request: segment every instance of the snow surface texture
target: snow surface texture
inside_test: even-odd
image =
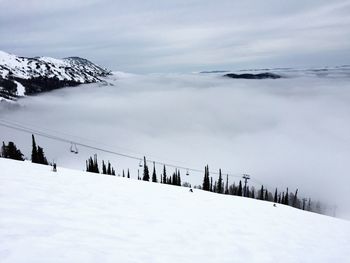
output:
[[[101,77],[108,75],[109,71],[100,67],[85,59],[77,57],[71,57],[62,59],[58,59],[46,57],[28,58],[20,57],[0,51],[0,78],[5,79],[21,79],[26,80],[41,77],[49,79],[56,78],[60,81],[70,81],[77,84],[82,83],[89,83],[101,81]],[[25,92],[25,88],[19,82],[15,81],[14,82],[17,86],[17,93],[13,95],[24,96]]]
[[[342,263],[349,262],[348,253],[350,249],[350,222],[299,210],[282,205],[275,207],[269,202],[215,194],[198,190],[191,194],[187,188],[164,185],[110,176],[100,175],[65,169],[58,167],[58,173],[51,172],[51,167],[0,158],[0,258],[2,263],[39,262],[143,262],[186,262],[190,263],[197,262],[282,262],[286,263],[307,262],[313,263],[332,262]]]

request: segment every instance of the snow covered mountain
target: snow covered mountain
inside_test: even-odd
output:
[[[334,262],[341,263],[349,262],[348,253],[350,249],[350,222],[297,209],[279,204],[275,207],[272,203],[253,199],[216,194],[195,189],[192,194],[187,188],[141,181],[119,177],[87,173],[58,167],[58,173],[52,172],[50,166],[37,165],[26,161],[17,161],[0,158],[0,257],[2,263],[36,262],[134,262],[200,263],[234,262],[267,263],[276,262],[293,263],[297,262],[310,263]]]
[[[110,74],[108,70],[100,67],[85,59],[77,57],[72,57],[61,59],[56,59],[48,57],[40,57],[30,58],[20,57],[0,51],[0,99],[14,100],[16,97],[38,93],[67,86],[73,86],[85,83],[90,83],[102,81],[101,78]]]

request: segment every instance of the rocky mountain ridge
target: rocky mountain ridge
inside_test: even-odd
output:
[[[110,75],[110,71],[95,64],[86,59],[78,57],[70,57],[62,59],[58,59],[47,57],[37,57],[31,58],[21,57],[0,51],[0,100],[15,100],[19,97],[38,93],[69,86],[75,86],[81,84],[99,82],[103,81],[103,77]]]

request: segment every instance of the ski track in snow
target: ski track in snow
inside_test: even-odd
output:
[[[58,173],[52,172],[50,167],[0,158],[0,263],[25,262],[155,262],[251,262],[274,262],[281,261],[285,263],[306,262],[348,262],[348,252],[350,248],[350,222],[299,210],[282,205],[273,206],[272,202],[267,202],[237,197],[220,195],[197,190],[190,194],[187,188],[145,182],[124,178],[92,174],[58,167]]]

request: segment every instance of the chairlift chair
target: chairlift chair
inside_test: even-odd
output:
[[[73,148],[73,143],[71,143],[70,148],[70,152],[73,153],[75,152]]]
[[[75,149],[74,153],[77,154],[79,153],[76,143],[75,145]]]
[[[72,153],[78,154],[78,149],[76,144],[71,143],[70,150],[71,154]]]

